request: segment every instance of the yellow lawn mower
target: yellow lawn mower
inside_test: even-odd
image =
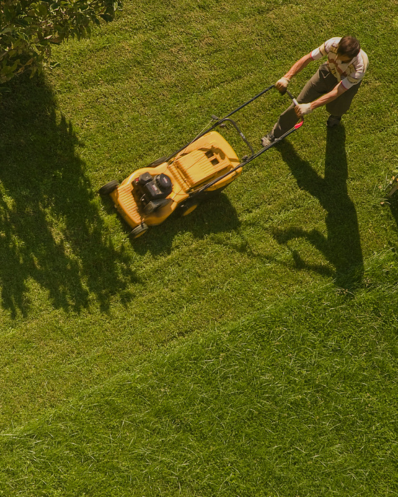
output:
[[[223,118],[211,117],[215,122],[212,126],[201,133],[192,141],[169,156],[157,160],[148,166],[135,171],[119,184],[115,179],[100,188],[99,195],[110,195],[118,211],[132,229],[130,234],[133,239],[142,235],[152,226],[159,225],[177,209],[184,216],[192,212],[202,201],[223,189],[241,174],[243,167],[299,128],[303,124],[303,120],[269,145],[256,152],[240,130],[237,124],[229,117],[273,88],[273,84]],[[214,129],[228,122],[232,124],[251,151],[251,155],[245,157],[240,161],[234,150],[224,138]],[[293,96],[287,92],[295,103]]]

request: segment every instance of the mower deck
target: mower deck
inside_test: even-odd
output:
[[[218,132],[212,131],[198,139],[173,158],[154,167],[149,166],[135,171],[110,193],[117,210],[133,229],[144,223],[148,226],[160,224],[181,205],[188,199],[191,193],[196,191],[210,181],[214,180],[235,168],[240,162],[235,152],[225,139]],[[153,179],[162,174],[167,176],[171,181],[172,191],[163,198],[164,202],[148,214],[148,204],[152,199],[148,198],[143,199],[135,185],[137,181],[145,173],[149,173]],[[209,188],[208,192],[219,190],[225,187],[241,174],[242,168],[238,169]],[[193,211],[192,207],[189,212]]]

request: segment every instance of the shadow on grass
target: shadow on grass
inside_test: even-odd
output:
[[[118,292],[124,299],[129,301],[128,282],[136,280],[121,249],[117,250],[106,235],[85,170],[85,166],[75,150],[80,145],[70,122],[56,113],[56,104],[51,90],[40,77],[32,80],[20,79],[12,83],[12,93],[5,94],[0,104],[1,119],[0,125],[0,276],[2,307],[10,311],[12,317],[28,314],[33,298],[38,298],[32,288],[31,281],[35,282],[48,292],[48,299],[55,308],[78,312],[93,300],[99,303],[101,310],[106,311],[109,307],[110,296]]]
[[[188,232],[192,233],[193,237],[197,239],[201,239],[208,235],[226,232],[230,232],[238,228],[240,223],[235,209],[224,192],[220,194],[202,203],[189,215],[182,217],[175,213],[161,225],[151,228],[145,236],[132,241],[133,246],[135,251],[142,254],[149,250],[153,255],[166,254],[171,252],[174,240],[176,236]]]
[[[278,148],[296,179],[299,187],[305,190],[318,199],[321,205],[327,212],[326,221],[327,233],[326,237],[317,230],[307,230],[302,227],[293,227],[286,230],[274,230],[274,238],[281,244],[286,244],[289,240],[300,237],[306,239],[325,256],[335,269],[335,282],[338,287],[351,290],[361,283],[364,269],[357,216],[355,206],[348,195],[346,182],[348,177],[347,162],[345,147],[345,130],[343,125],[327,131],[327,140],[325,162],[325,173],[324,178],[320,177],[308,163],[299,157],[290,143],[285,141]],[[312,269],[326,275],[328,269],[316,268],[306,263],[304,256],[294,251],[293,257],[298,268],[303,269]]]

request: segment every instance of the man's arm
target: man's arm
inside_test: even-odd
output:
[[[297,106],[295,106],[295,111],[298,117],[302,117],[304,115],[309,113],[313,110],[321,106],[328,104],[336,99],[347,90],[340,81],[332,90],[316,100],[308,104],[300,104]]]
[[[284,77],[290,80],[291,78],[297,74],[304,68],[313,60],[311,56],[311,53],[308,53],[308,54],[304,56],[295,63],[285,75]]]
[[[347,90],[342,84],[341,81],[333,90],[319,98],[313,102],[312,101],[311,106],[312,110],[319,107],[327,104],[331,102],[337,98]]]
[[[292,77],[296,75],[312,61],[311,52],[297,61],[289,70],[275,85],[278,90],[282,93],[287,87],[287,85]]]

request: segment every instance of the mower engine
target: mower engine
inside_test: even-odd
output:
[[[153,177],[150,173],[146,172],[142,174],[132,182],[133,190],[133,194],[137,202],[137,204],[141,206],[147,215],[151,213],[160,207],[166,205],[173,200],[166,198],[172,191],[172,183],[170,178],[163,173]]]

